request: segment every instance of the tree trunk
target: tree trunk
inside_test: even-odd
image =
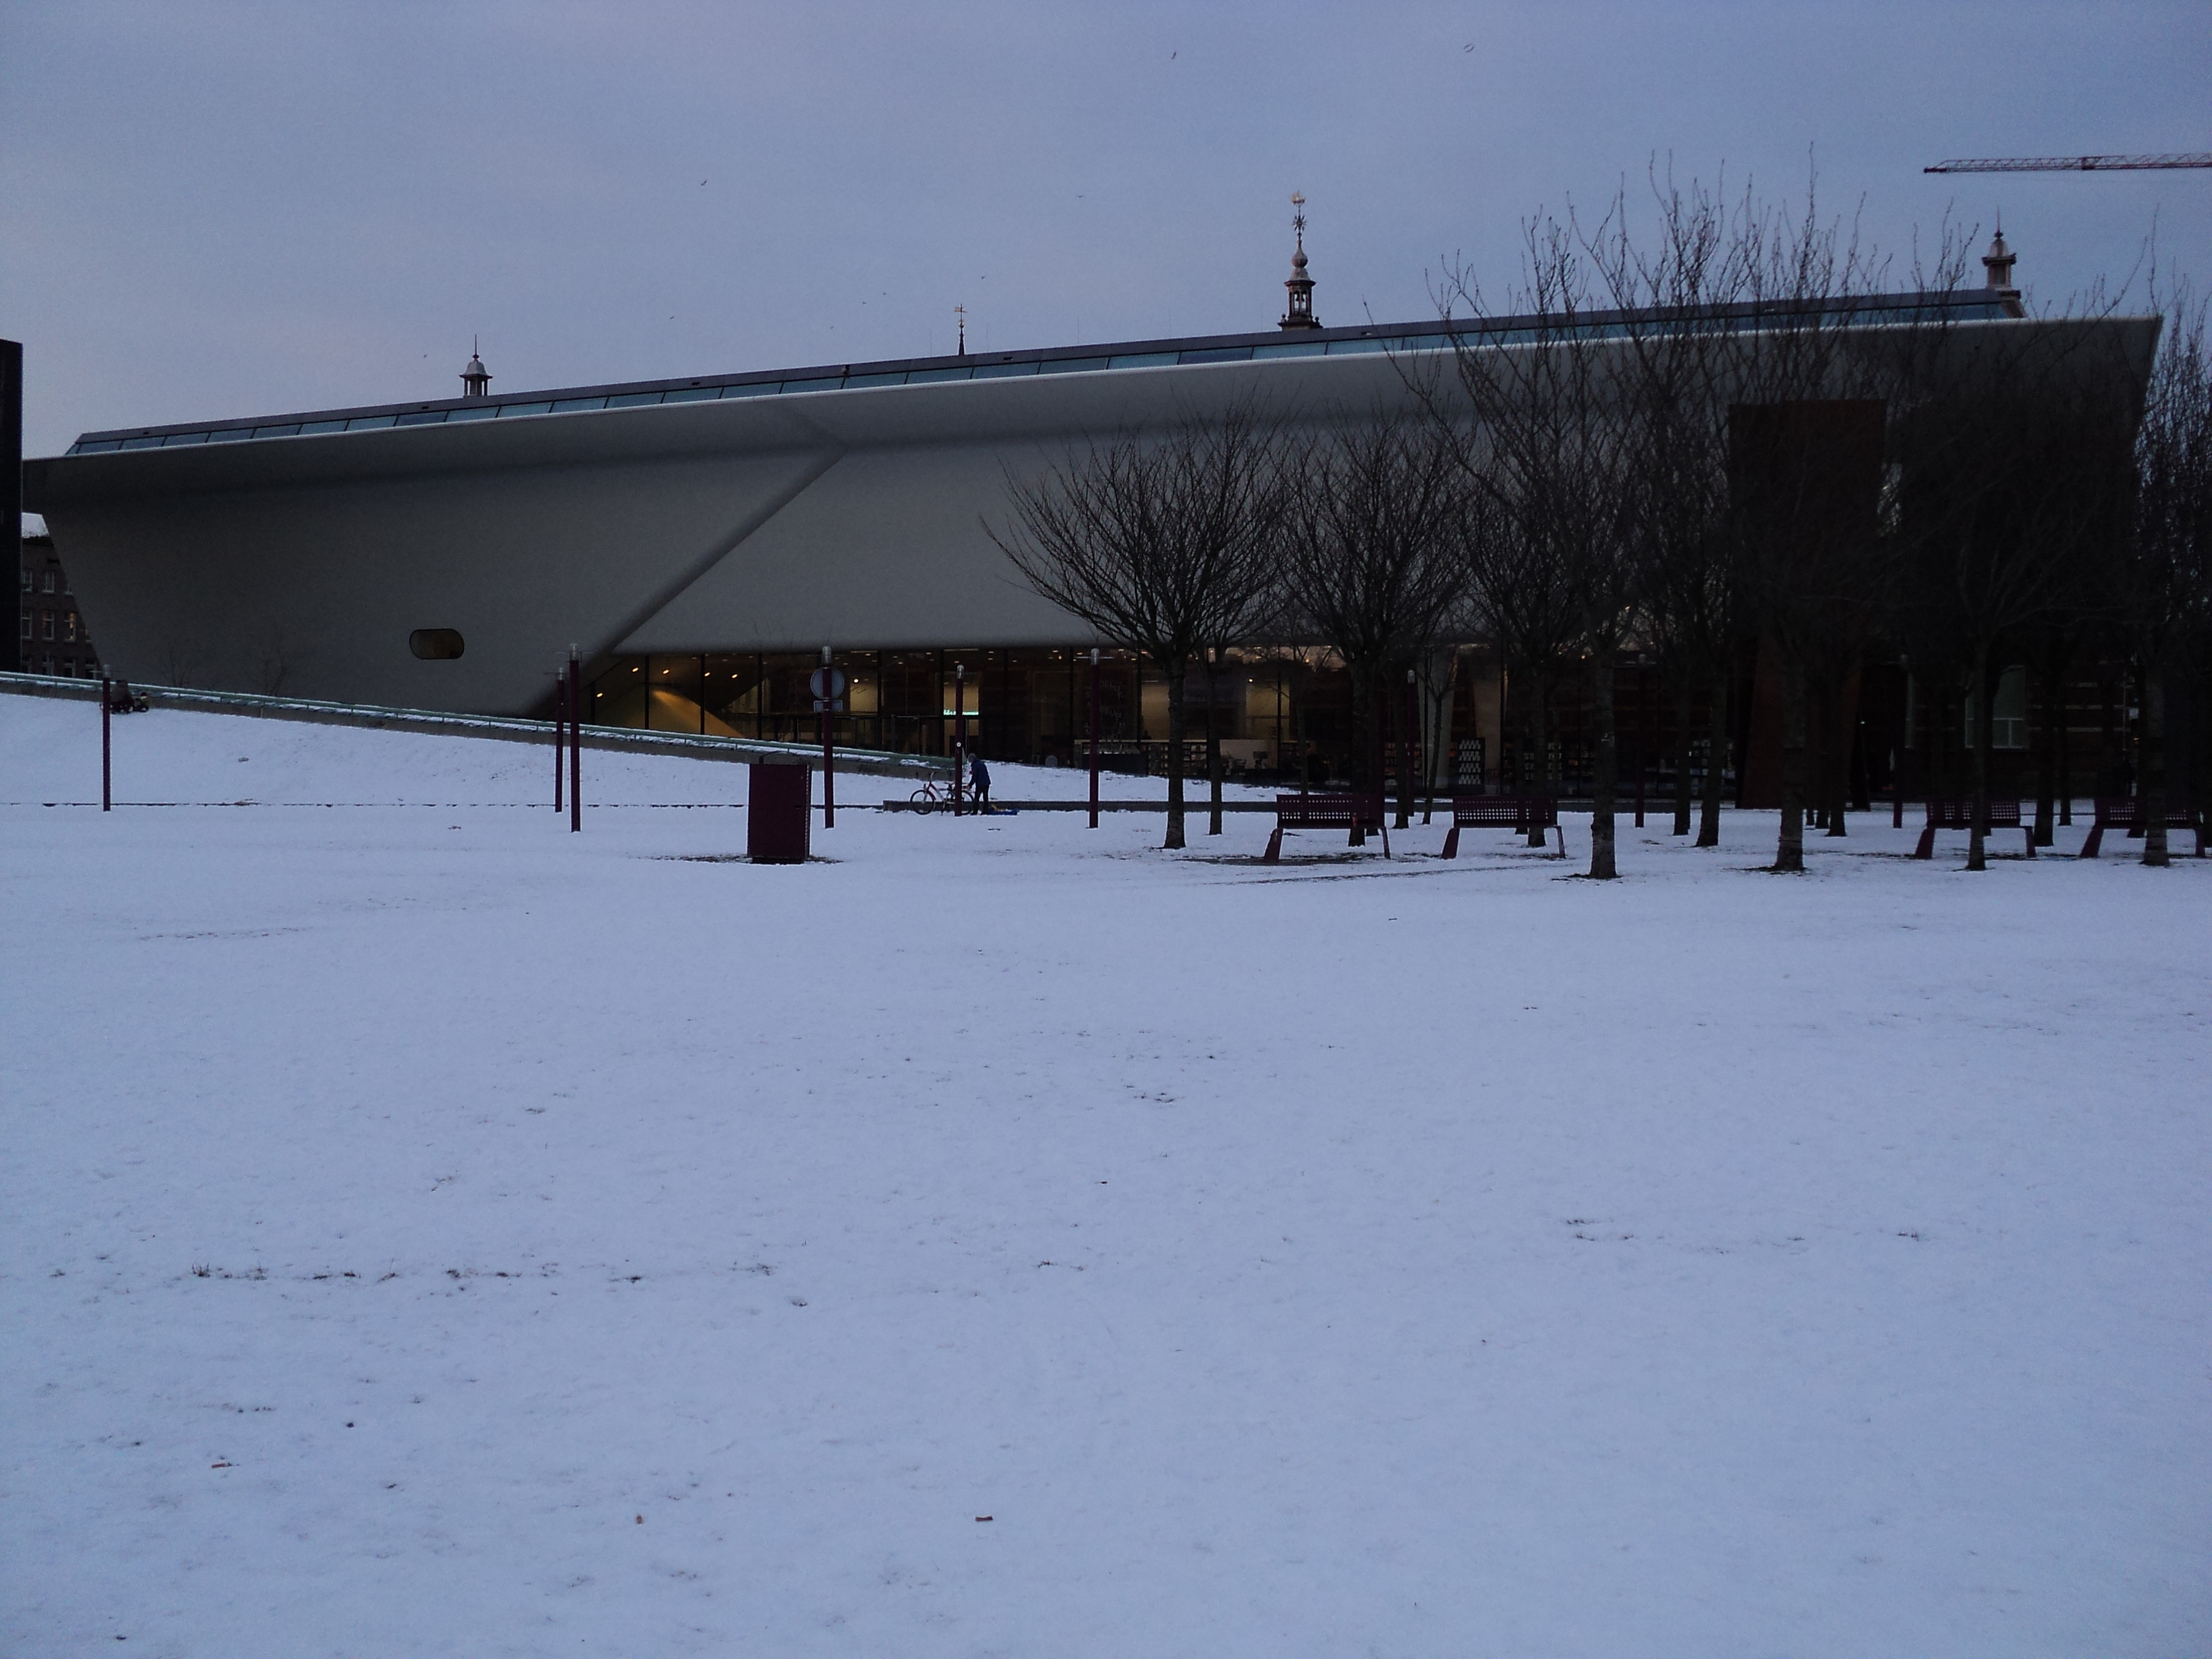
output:
[[[1826,678],[1817,673],[1808,673],[1807,828],[1825,830],[1827,825],[1826,739],[1829,723],[1829,702]]]
[[[1618,769],[1613,647],[1609,641],[1595,643],[1589,660],[1595,731],[1589,877],[1608,880],[1617,876],[1614,810]]]
[[[2037,768],[2037,793],[2033,843],[2039,848],[2050,848],[2054,842],[2056,781],[2056,752],[2053,717],[2054,690],[2059,676],[2056,663],[2057,647],[2053,645],[2039,654],[2032,667],[2036,711]]]
[[[2099,674],[2100,724],[2097,774],[2093,783],[2093,794],[2126,793],[2130,790],[2119,781],[2118,770],[2127,762],[2124,738],[2116,732],[2115,691],[2109,669]]]
[[[1498,672],[1498,705],[1497,723],[1499,742],[1493,752],[1486,753],[1484,788],[1487,792],[1489,769],[1495,767],[1497,793],[1510,795],[1516,792],[1507,769],[1506,757],[1512,735],[1511,720],[1521,712],[1510,697],[1513,673],[1501,659]]]
[[[2197,856],[2205,857],[2205,776],[2212,776],[2212,672],[2205,672],[2204,653],[2200,652],[2192,679],[2197,697],[2190,705],[2190,731],[2197,738],[2190,750],[2190,825],[2197,840]]]
[[[1825,691],[1822,735],[1822,788],[1826,836],[1831,838],[1845,837],[1849,793],[1851,736],[1845,714],[1846,702],[1844,690],[1852,672],[1849,664],[1834,676]]]
[[[2057,680],[2057,821],[2060,827],[2071,827],[2072,781],[2069,702],[2065,670],[2062,670]]]
[[[2133,684],[2137,671],[2132,662],[2122,665],[2119,688],[2119,702],[2123,723],[2121,748],[2126,780],[2118,792],[2131,798],[2141,798],[2144,789],[2144,764],[2142,692]],[[2129,839],[2142,839],[2147,832],[2139,810],[2135,827],[2129,831]],[[2130,696],[2136,700],[2131,709]]]
[[[1202,657],[1207,699],[1205,724],[1210,800],[1209,836],[1223,834],[1223,776],[1217,722],[1217,712],[1218,666],[1215,653],[1210,647]]]
[[[2143,825],[2144,848],[2141,861],[2147,866],[2163,867],[2169,866],[2168,835],[2166,817],[2167,787],[2165,735],[2166,676],[2147,653],[2142,680],[2142,781],[2139,822]]]
[[[1984,642],[1977,646],[1972,675],[1973,706],[1972,799],[1967,871],[1986,871],[1986,845],[1989,813],[1989,769],[1993,735],[1994,699],[1989,646]]]
[[[1689,836],[1692,825],[1692,793],[1691,776],[1691,733],[1692,681],[1686,669],[1678,673],[1676,684],[1675,756],[1675,783],[1674,818],[1671,833],[1680,837]]]
[[[1186,659],[1162,665],[1167,677],[1168,708],[1168,821],[1164,848],[1169,851],[1185,848],[1184,742],[1186,728],[1186,680],[1188,665]]]
[[[1724,657],[1712,667],[1709,685],[1708,750],[1699,826],[1696,843],[1698,848],[1718,847],[1724,780],[1724,762],[1728,751],[1729,680],[1729,666]]]
[[[1784,726],[1781,774],[1782,795],[1781,822],[1774,871],[1785,872],[1803,872],[1803,836],[1808,763],[1808,687],[1802,661],[1795,651],[1785,648],[1783,653]]]
[[[1424,763],[1421,783],[1424,826],[1431,822],[1437,783],[1437,774],[1444,765],[1452,748],[1448,736],[1459,665],[1456,650],[1444,652],[1443,672],[1422,682],[1425,698],[1421,704],[1425,720],[1422,734]]]
[[[1927,746],[1928,775],[1925,792],[1929,797],[1955,793],[1951,771],[1949,739],[1955,728],[1951,696],[1951,674],[1946,672],[1941,688],[1934,690],[1933,700],[1935,717],[1930,727]]]
[[[1351,787],[1355,793],[1381,795],[1382,781],[1379,775],[1369,775],[1379,763],[1379,738],[1374,726],[1377,717],[1370,677],[1359,667],[1346,665],[1352,699],[1352,749],[1349,769]],[[1364,830],[1358,817],[1348,837],[1348,845],[1364,846]]]
[[[1401,830],[1410,828],[1415,799],[1421,745],[1417,684],[1409,679],[1404,695],[1401,697],[1394,682],[1386,694],[1397,708],[1396,722],[1401,727],[1399,740],[1399,800],[1395,828]]]
[[[1863,737],[1865,723],[1862,718],[1854,721],[1846,735],[1850,810],[1863,812],[1871,811],[1871,778],[1867,744]]]
[[[1549,772],[1547,716],[1549,696],[1549,674],[1540,672],[1531,675],[1533,696],[1529,699],[1528,715],[1534,766],[1534,780],[1530,793],[1538,799],[1551,799],[1554,792]],[[1546,843],[1546,830],[1532,823],[1528,834],[1528,846],[1540,849]]]

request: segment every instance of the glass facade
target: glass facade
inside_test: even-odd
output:
[[[1061,648],[975,648],[916,651],[841,650],[835,664],[848,678],[844,708],[832,716],[838,745],[937,756],[951,753],[958,718],[964,711],[969,749],[988,758],[1073,766],[1086,764],[1091,671],[1087,653]],[[817,653],[696,653],[619,658],[590,685],[587,719],[600,724],[805,743],[818,740],[819,721],[808,682],[820,661]],[[1218,678],[1214,722],[1233,773],[1273,775],[1281,756],[1308,737],[1331,743],[1348,728],[1340,673],[1332,677],[1297,660],[1255,658],[1227,665]],[[1102,758],[1116,770],[1165,770],[1168,688],[1160,675],[1126,653],[1103,652],[1098,671]],[[1191,750],[1202,754],[1206,698],[1203,674],[1194,671],[1186,694]]]
[[[968,750],[991,760],[1077,767],[1086,765],[1091,671],[1087,651],[975,647],[910,651],[838,650],[835,664],[848,678],[844,708],[831,717],[837,746],[939,756],[951,753],[957,714],[964,709]],[[1229,776],[1258,784],[1345,784],[1370,772],[1373,756],[1361,757],[1350,678],[1330,653],[1310,648],[1240,652],[1217,672],[1212,717]],[[809,681],[819,653],[679,653],[617,658],[589,685],[586,719],[598,724],[812,744],[820,736]],[[1422,764],[1446,787],[1533,787],[1540,773],[1528,738],[1529,697],[1484,648],[1457,651],[1449,679],[1424,691]],[[1098,671],[1102,762],[1112,770],[1159,775],[1167,769],[1168,687],[1159,672],[1125,652],[1103,652]],[[1571,796],[1587,790],[1593,751],[1583,676],[1564,663],[1547,706],[1544,775]],[[1670,750],[1673,697],[1661,695],[1655,670],[1626,662],[1618,672],[1617,718],[1625,775],[1638,753],[1655,769]],[[1194,667],[1185,686],[1188,775],[1203,775],[1207,702],[1205,675]],[[1402,695],[1393,695],[1385,713],[1382,760],[1385,776],[1396,777],[1407,714]]]

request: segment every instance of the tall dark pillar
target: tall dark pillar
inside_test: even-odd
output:
[[[9,562],[19,565],[15,579],[8,583],[10,600],[18,611],[16,626],[9,631],[9,647],[13,655],[12,668],[26,667],[22,656],[21,618],[23,606],[21,576],[22,488],[22,346],[15,341],[0,341],[0,526],[4,526],[10,552]]]

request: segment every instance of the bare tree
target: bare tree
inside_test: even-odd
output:
[[[1242,404],[1212,422],[1187,416],[1156,439],[1135,432],[1070,451],[1040,479],[1006,471],[1012,519],[1002,530],[985,521],[984,529],[1032,589],[1116,644],[1151,661],[1166,679],[1169,715],[1167,849],[1185,847],[1186,686],[1191,665],[1252,608],[1251,593],[1266,584],[1273,531],[1280,516],[1274,424]]]
[[[1296,452],[1287,468],[1291,505],[1285,520],[1283,574],[1285,599],[1301,629],[1331,647],[1352,680],[1355,720],[1354,780],[1379,795],[1382,734],[1394,678],[1431,647],[1463,589],[1454,533],[1462,501],[1462,478],[1454,447],[1427,422],[1379,413],[1334,427]]]
[[[1620,221],[1613,215],[1587,240],[1569,222],[1540,218],[1524,226],[1524,285],[1514,295],[1512,339],[1487,347],[1463,342],[1455,357],[1460,391],[1474,411],[1474,429],[1458,453],[1488,508],[1477,585],[1492,615],[1516,601],[1504,589],[1504,567],[1522,561],[1546,570],[1571,623],[1566,643],[1579,653],[1588,677],[1595,724],[1591,877],[1615,876],[1614,804],[1618,777],[1613,679],[1619,653],[1633,622],[1639,575],[1634,557],[1637,399],[1631,359],[1593,325],[1591,246],[1620,246]],[[1485,305],[1480,289],[1462,271],[1453,277],[1453,295],[1479,317]]]
[[[2049,328],[2025,337],[1978,337],[1956,352],[1939,392],[1897,422],[1904,480],[1902,540],[1918,634],[1963,677],[1972,711],[1972,807],[1968,869],[1985,870],[1995,696],[2007,665],[2027,653],[2038,632],[2076,624],[2094,600],[2091,581],[2097,557],[2120,540],[2137,411],[2129,375],[2094,345],[2097,337]]]
[[[1209,836],[1223,834],[1224,777],[1219,732],[1220,682],[1233,649],[1260,641],[1283,637],[1286,600],[1280,562],[1279,539],[1291,498],[1282,428],[1269,425],[1258,434],[1261,453],[1239,459],[1234,477],[1227,467],[1216,483],[1225,489],[1233,484],[1245,497],[1238,509],[1249,521],[1212,588],[1200,628],[1200,659],[1206,695],[1205,729],[1209,799]]]
[[[257,659],[258,689],[263,695],[275,696],[282,695],[291,675],[295,653],[289,647],[288,631],[282,621],[271,625],[264,631]]]
[[[1892,544],[1877,530],[1885,407],[1880,399],[1822,399],[1737,406],[1731,415],[1740,578],[1781,680],[1783,711],[1782,819],[1774,870],[1803,870],[1803,830],[1811,781],[1808,748],[1815,685],[1836,684],[1847,658],[1889,599],[1894,566]]]
[[[2135,448],[2134,509],[2120,585],[2123,613],[2142,673],[2144,712],[2142,779],[2144,864],[2163,866],[2169,862],[2166,812],[2166,699],[2168,678],[2193,658],[2200,668],[2212,635],[2212,359],[2206,355],[2206,310],[2184,293],[2179,299],[2153,376]]]
[[[1686,190],[1654,173],[1660,235],[1649,254],[1632,246],[1616,203],[1613,234],[1591,244],[1634,361],[1640,544],[1645,620],[1656,640],[1709,688],[1710,757],[1698,845],[1717,845],[1733,665],[1746,633],[1756,635],[1784,683],[1784,806],[1777,867],[1802,868],[1802,821],[1811,793],[1807,737],[1818,714],[1825,762],[1816,804],[1830,836],[1843,835],[1851,738],[1845,691],[1881,620],[1893,548],[1880,538],[1877,403],[1914,382],[1940,340],[1941,328],[1906,327],[1903,351],[1893,340],[1871,349],[1852,331],[1854,302],[1870,294],[1887,268],[1840,221],[1823,222],[1809,185],[1801,217],[1762,204],[1748,187],[1735,204],[1694,182]],[[1913,268],[1917,289],[1955,289],[1966,270],[1968,240],[1946,220],[1927,264]],[[1686,672],[1676,688],[1685,750],[1692,690]],[[1686,831],[1686,780],[1678,786],[1677,831]]]
[[[1814,185],[1808,185],[1802,216],[1750,208],[1738,228],[1743,299],[1730,319],[1729,445],[1736,587],[1780,673],[1783,707],[1781,822],[1773,870],[1801,872],[1809,782],[1808,740],[1815,679],[1837,676],[1836,663],[1887,599],[1894,550],[1880,532],[1879,508],[1886,428],[1887,358],[1853,338],[1853,302],[1875,291],[1887,267],[1843,222],[1821,219]]]
[[[1644,623],[1661,653],[1676,697],[1676,793],[1674,834],[1691,834],[1692,699],[1701,683],[1708,696],[1708,765],[1696,845],[1717,846],[1729,690],[1737,629],[1729,476],[1728,408],[1735,306],[1745,298],[1756,211],[1752,197],[1729,210],[1718,186],[1680,185],[1654,167],[1649,181],[1658,218],[1656,243],[1644,250],[1626,233],[1626,199],[1617,201],[1605,234],[1592,243],[1593,261],[1618,318],[1615,325],[1629,358],[1626,371],[1634,431],[1632,500]]]
[[[1515,696],[1527,723],[1536,768],[1535,791],[1546,794],[1554,787],[1548,766],[1548,710],[1559,665],[1574,645],[1581,623],[1580,599],[1561,544],[1554,538],[1528,533],[1533,514],[1515,511],[1492,491],[1471,491],[1462,510],[1459,543],[1479,625],[1496,644],[1511,681],[1527,680],[1529,690]],[[1530,847],[1542,846],[1545,832],[1533,825],[1528,835]]]
[[[2032,842],[2039,848],[2054,845],[2056,826],[2071,824],[2072,780],[2068,686],[2083,650],[2099,631],[2098,617],[2104,606],[2086,603],[2067,613],[2056,616],[2027,630],[2027,676],[2033,709],[2037,799]]]

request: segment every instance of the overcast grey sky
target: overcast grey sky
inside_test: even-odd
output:
[[[1943,156],[2212,149],[2212,5],[2196,3],[1866,3],[1069,5],[273,3],[0,4],[0,332],[27,343],[27,452],[56,453],[81,430],[453,394],[475,332],[501,390],[947,351],[956,303],[983,349],[1269,327],[1282,307],[1291,191],[1308,195],[1317,311],[1327,324],[1433,315],[1425,281],[1455,253],[1494,283],[1511,280],[1519,220],[1537,208],[1599,204],[1658,152],[1683,173],[1801,192],[1813,153],[1825,202],[1899,251],[1953,210],[1984,230],[2000,206],[2033,299],[2129,275],[2155,221],[2162,265],[2212,276],[2212,173],[1942,178],[1919,170]]]

